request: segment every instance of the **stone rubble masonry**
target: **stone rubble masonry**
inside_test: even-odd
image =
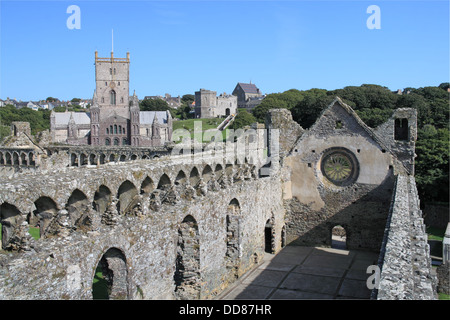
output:
[[[96,268],[100,266],[110,284],[110,299],[213,299],[238,278],[261,261],[265,251],[276,253],[285,245],[331,246],[333,227],[339,226],[346,237],[347,248],[380,252],[381,283],[373,297],[379,299],[434,299],[436,295],[436,278],[432,276],[429,249],[414,178],[414,147],[416,135],[415,110],[401,109],[386,123],[375,129],[368,128],[351,108],[336,98],[308,131],[294,122],[288,110],[270,110],[266,122],[267,132],[261,130],[234,143],[192,146],[184,142],[168,148],[155,149],[131,147],[92,148],[88,146],[48,146],[41,148],[23,134],[0,149],[0,176],[0,210],[3,235],[0,257],[0,299],[92,299],[92,286]],[[348,185],[336,185],[323,174],[320,164],[330,150],[340,150],[352,159],[354,172]],[[39,226],[41,237],[38,241],[26,235],[29,226]],[[408,123],[408,132],[403,124],[394,139],[395,127],[399,119]],[[29,145],[34,146],[23,154],[14,152]],[[236,149],[244,150],[244,155],[236,159]]]
[[[131,299],[176,299],[174,275],[176,266],[176,255],[179,229],[186,216],[193,216],[198,226],[199,265],[198,270],[199,299],[213,298],[236,279],[235,274],[242,274],[261,260],[263,255],[265,221],[275,216],[278,250],[281,245],[281,232],[283,221],[280,184],[275,175],[261,178],[256,175],[238,175],[248,164],[232,164],[228,172],[232,179],[222,188],[211,190],[206,189],[206,194],[197,194],[193,199],[174,195],[171,201],[162,201],[157,211],[150,210],[150,194],[142,193],[137,212],[114,215],[115,223],[101,223],[102,215],[93,208],[90,213],[91,218],[85,229],[79,227],[66,216],[82,206],[72,194],[85,194],[87,203],[98,203],[95,194],[103,186],[110,190],[113,201],[130,203],[140,190],[150,191],[145,186],[146,177],[150,178],[155,188],[165,174],[173,185],[182,170],[187,178],[194,167],[202,174],[209,167],[226,169],[223,154],[210,152],[204,155],[202,163],[193,164],[190,156],[175,156],[163,159],[141,160],[98,166],[70,167],[56,172],[34,173],[32,180],[28,174],[4,181],[0,187],[0,203],[13,204],[20,212],[20,220],[26,221],[36,207],[34,202],[41,197],[49,197],[56,204],[56,212],[49,212],[58,218],[56,224],[49,223],[52,233],[36,241],[31,239],[30,248],[22,252],[6,251],[0,252],[0,282],[0,299],[91,299],[94,273],[103,255],[111,248],[116,248],[124,255],[127,269],[126,275],[128,286],[126,298]],[[239,250],[239,265],[230,270],[227,244],[228,234],[226,217],[229,213],[229,204],[234,199],[240,206]],[[222,172],[216,171],[212,177],[219,178]]]
[[[412,176],[398,175],[389,216],[379,260],[379,265],[381,272],[378,290],[375,289],[372,296],[380,300],[413,300],[436,299],[436,278],[431,272],[431,260],[429,247],[421,210],[419,208],[419,201],[415,181]]]

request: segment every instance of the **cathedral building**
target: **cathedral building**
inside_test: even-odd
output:
[[[171,140],[172,132],[172,118],[169,111],[140,111],[138,98],[135,93],[129,97],[129,71],[130,57],[128,51],[126,58],[116,58],[111,51],[111,57],[105,58],[97,57],[99,52],[95,51],[95,73],[96,87],[93,98],[93,103],[88,113],[65,112],[64,113],[52,112],[51,117],[51,134],[53,142],[74,145],[119,146],[123,145],[142,146],[150,147],[163,145]]]

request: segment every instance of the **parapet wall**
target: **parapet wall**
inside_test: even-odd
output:
[[[419,201],[414,176],[398,175],[393,195],[390,212],[387,223],[379,259],[379,265],[381,272],[378,289],[374,289],[371,297],[381,300],[436,300],[436,278],[431,273],[431,262],[430,253],[425,226],[419,206]]]

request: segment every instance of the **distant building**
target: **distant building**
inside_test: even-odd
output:
[[[264,96],[256,86],[255,84],[249,83],[238,83],[232,93],[233,95],[237,96],[237,108],[244,108],[250,110],[260,104],[264,98]]]
[[[237,113],[237,97],[233,95],[228,95],[224,93],[217,97],[216,91],[213,91],[204,89],[200,89],[199,91],[195,92],[195,118],[212,118],[228,116],[228,115]]]
[[[112,51],[110,58],[99,58],[96,50],[95,55],[95,72],[96,88],[89,113],[79,112],[70,112],[59,113],[51,111],[51,133],[53,142],[57,142],[78,145],[83,145],[87,144],[109,146],[131,145],[136,146],[160,146],[171,140],[172,132],[172,118],[169,112],[140,111],[137,95],[129,96],[129,52],[126,58],[115,58]]]
[[[170,94],[166,93],[164,97],[162,96],[145,96],[144,99],[160,99],[167,102],[170,108],[175,108],[175,109],[181,106],[181,98],[180,96],[176,97],[172,97]]]

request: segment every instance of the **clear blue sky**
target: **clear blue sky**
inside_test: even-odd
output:
[[[43,99],[50,96],[65,100],[75,97],[91,98],[95,89],[94,74],[94,51],[98,51],[100,57],[109,57],[111,50],[111,30],[114,29],[114,56],[123,57],[130,51],[130,95],[135,90],[139,98],[149,95],[163,95],[168,92],[174,96],[193,93],[201,88],[231,93],[237,83],[253,81],[264,93],[281,92],[294,88],[301,90],[313,88],[335,89],[367,83],[383,85],[393,90],[409,87],[436,86],[449,80],[449,1],[193,1],[8,1],[0,0],[0,98],[16,98],[24,101]],[[68,29],[66,23],[71,14],[65,12],[72,3],[80,7],[80,29]],[[366,12],[369,5],[379,5],[381,29],[368,29],[366,23],[371,14]]]

